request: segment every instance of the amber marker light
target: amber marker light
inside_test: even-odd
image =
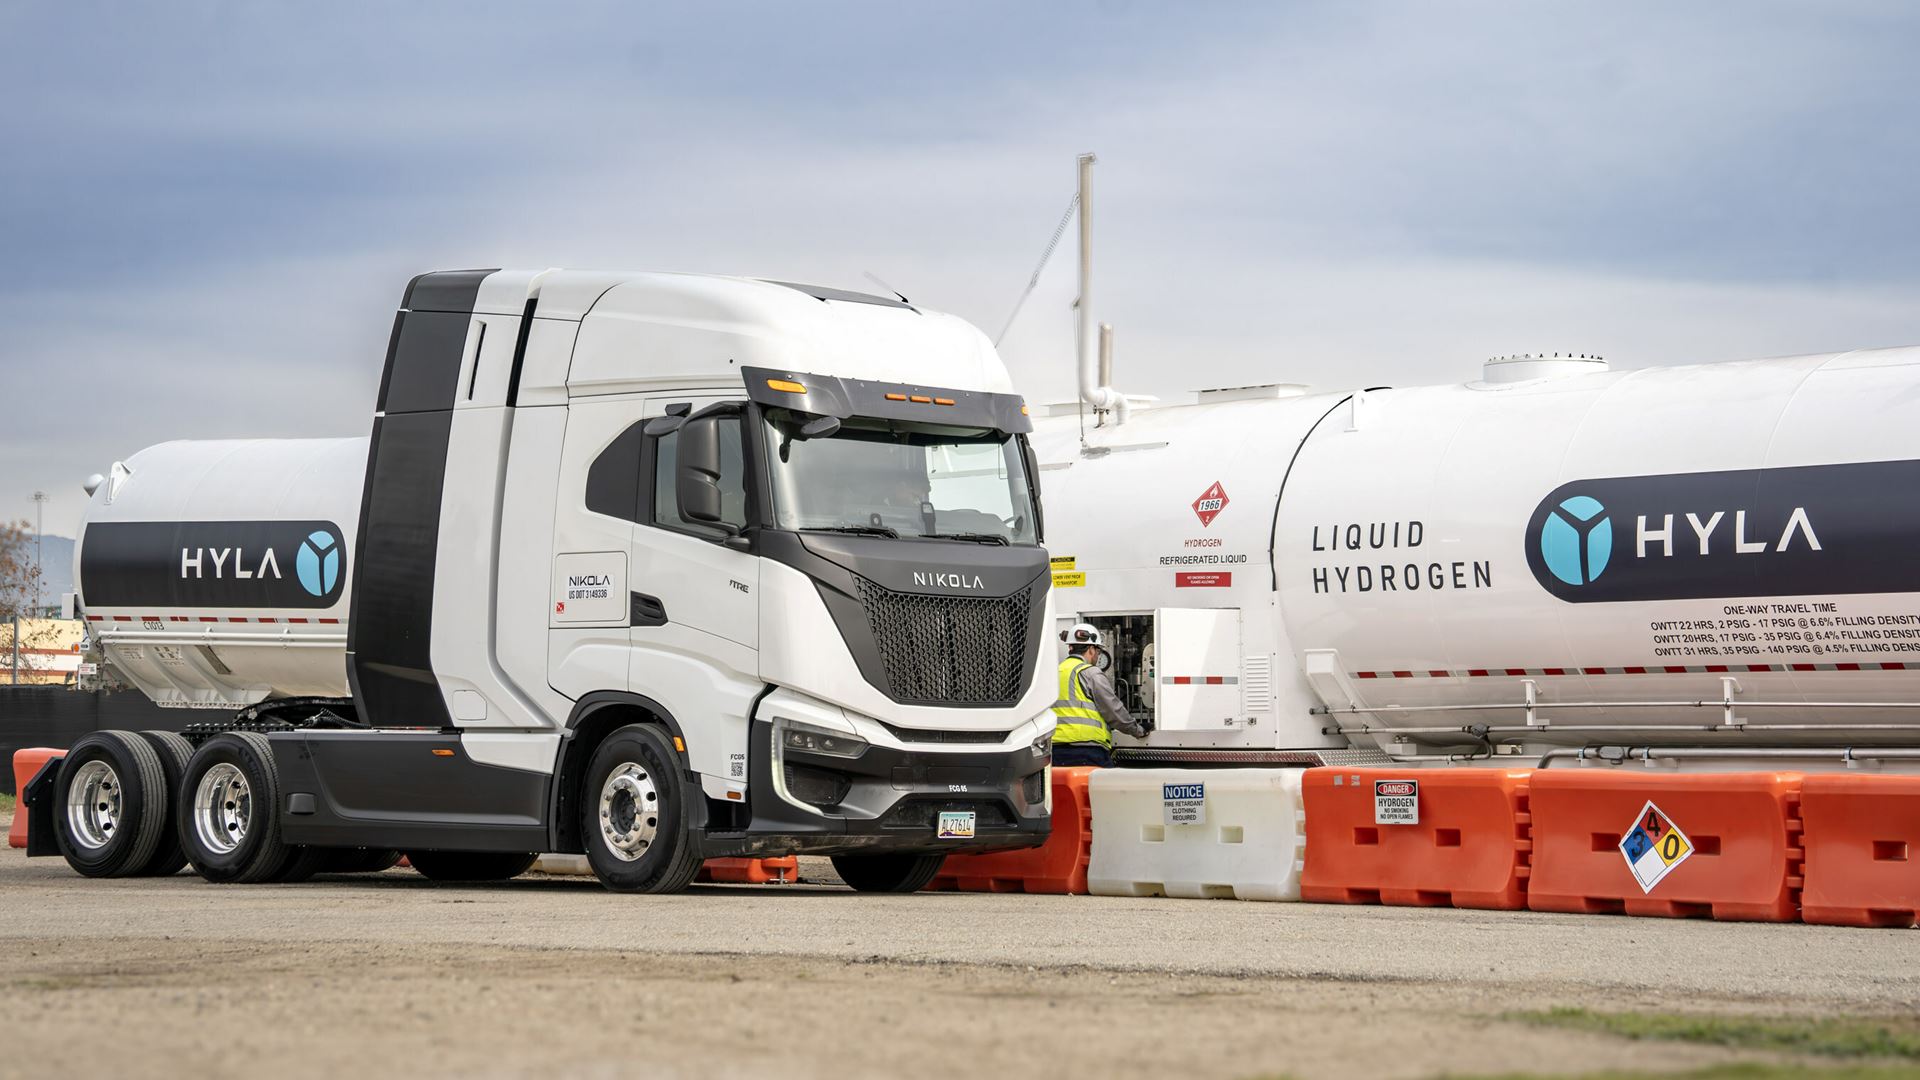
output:
[[[802,384],[788,380],[770,379],[766,381],[769,388],[778,391],[797,394],[803,394],[807,392],[806,387]]]
[[[900,393],[885,393],[886,400],[892,401],[903,402],[908,400],[907,395]]]
[[[932,402],[932,398],[924,395],[913,395],[908,399],[914,403],[927,404]]]
[[[954,399],[944,398],[934,398],[933,402],[938,405],[945,406],[954,406],[956,403]]]
[[[431,751],[434,756],[439,757],[451,757],[455,755],[453,749],[440,748],[436,748]]]

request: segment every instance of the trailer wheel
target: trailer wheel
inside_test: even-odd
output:
[[[135,875],[155,860],[166,831],[167,782],[161,761],[152,746],[135,734],[122,731],[99,731],[82,736],[67,752],[56,777],[54,799],[56,841],[69,866],[86,877],[118,877]]]
[[[303,852],[281,840],[277,814],[280,798],[278,775],[270,744],[264,736],[249,732],[229,732],[210,739],[195,753],[183,775],[180,804],[176,819],[179,841],[194,869],[206,880],[217,883],[257,883],[278,879]]]
[[[922,889],[935,877],[946,856],[938,853],[923,855],[897,854],[871,855],[838,855],[831,858],[832,865],[848,886],[859,892],[912,893]]]
[[[489,882],[509,880],[528,870],[537,859],[537,853],[434,851],[407,852],[410,865],[425,877],[439,882]]]
[[[182,798],[181,785],[186,768],[194,752],[191,743],[177,732],[153,730],[137,733],[155,749],[163,771],[166,795],[163,836],[152,858],[142,867],[134,872],[134,876],[171,876],[187,865],[187,857],[178,840],[177,830],[173,826],[173,819]]]
[[[596,749],[580,794],[582,839],[590,865],[605,888],[620,892],[677,893],[689,884],[702,865],[690,829],[693,801],[698,793],[688,783],[677,755],[660,729],[645,725],[630,725],[613,731]]]

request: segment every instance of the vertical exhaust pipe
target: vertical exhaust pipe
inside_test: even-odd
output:
[[[1110,327],[1102,326],[1097,345],[1093,332],[1090,298],[1091,261],[1091,177],[1096,155],[1088,153],[1078,157],[1079,271],[1079,297],[1076,303],[1076,345],[1080,400],[1095,411],[1098,425],[1104,424],[1107,412],[1112,411],[1115,425],[1124,424],[1128,417],[1128,406],[1124,396],[1111,386]]]

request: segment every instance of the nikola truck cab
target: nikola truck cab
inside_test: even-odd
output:
[[[614,890],[675,891],[710,857],[825,853],[855,888],[904,891],[924,885],[946,853],[1034,846],[1048,831],[1052,683],[1048,570],[1026,409],[987,339],[967,323],[892,299],[788,283],[691,275],[552,271],[431,272],[410,283],[394,326],[368,439],[173,442],[143,450],[96,481],[77,550],[75,601],[112,667],[160,704],[228,713],[177,738],[105,732],[81,741],[36,796],[37,851],[57,847],[83,874],[134,874],[190,863],[213,881],[286,880],[326,868],[379,865],[403,851],[428,876],[465,880],[512,876],[541,852],[584,852],[601,881]]]

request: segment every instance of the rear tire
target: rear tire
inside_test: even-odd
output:
[[[162,767],[166,792],[166,827],[156,852],[146,865],[135,871],[135,876],[171,876],[187,865],[187,857],[179,842],[173,820],[182,799],[181,784],[188,764],[194,752],[192,744],[183,736],[175,732],[154,730],[137,733],[153,747]]]
[[[529,869],[537,858],[537,853],[468,852],[454,851],[409,851],[406,856],[412,867],[427,878],[441,882],[494,882],[512,879]]]
[[[936,876],[946,857],[943,853],[922,855],[900,854],[866,855],[838,855],[831,858],[832,865],[848,886],[859,892],[892,893],[908,893],[920,891]]]
[[[101,878],[133,876],[155,861],[166,833],[167,781],[160,758],[148,741],[128,731],[100,731],[81,736],[66,753],[56,778],[53,801],[56,841],[69,866],[84,876]]]
[[[293,867],[304,851],[281,840],[277,810],[282,799],[276,765],[268,738],[253,732],[229,732],[210,739],[195,753],[184,773],[176,821],[179,841],[195,871],[210,882],[245,884],[278,880]]]
[[[691,832],[698,791],[687,782],[681,761],[663,731],[649,725],[631,725],[613,731],[596,749],[579,794],[581,836],[588,860],[601,884],[612,891],[660,894],[681,892],[691,882],[702,864]]]

